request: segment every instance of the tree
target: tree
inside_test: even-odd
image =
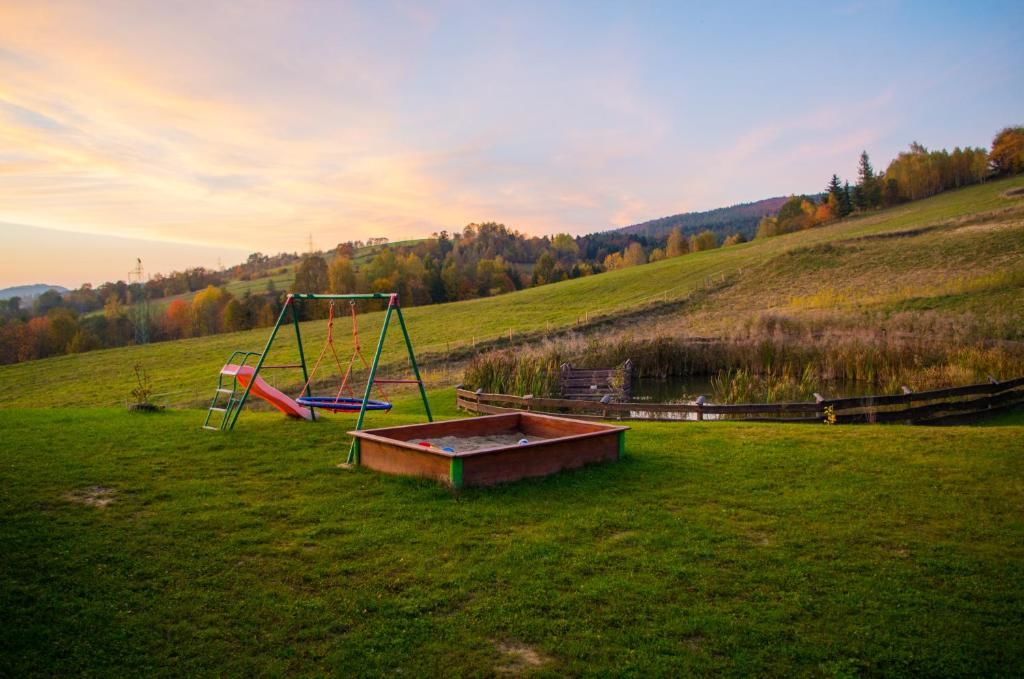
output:
[[[191,337],[193,329],[193,317],[192,310],[189,305],[184,300],[176,299],[171,302],[167,307],[164,314],[164,325],[165,331],[170,338],[186,338]]]
[[[994,173],[1001,175],[1010,175],[1024,172],[1024,127],[1008,127],[1000,131],[993,140],[990,155],[990,162]]]
[[[723,242],[722,247],[726,247],[746,242],[745,237],[741,234],[737,233],[729,236]]]
[[[535,264],[532,276],[532,285],[542,285],[558,281],[560,278],[556,269],[557,261],[550,251],[545,251],[540,257]]]
[[[344,256],[337,256],[332,262],[328,270],[329,288],[330,292],[337,294],[350,294],[356,292],[356,275],[350,259]]]
[[[766,215],[760,220],[755,237],[757,239],[761,239],[779,235],[777,218]]]
[[[691,237],[690,242],[690,251],[696,252],[713,249],[718,247],[717,237],[713,231],[705,230],[700,233]]]
[[[623,268],[623,258],[620,252],[615,252],[606,256],[603,262],[603,266],[606,271],[610,271]]]
[[[47,314],[48,326],[48,346],[50,354],[62,354],[67,352],[69,345],[79,330],[78,322],[73,312],[66,308],[54,308]]]
[[[576,261],[579,253],[579,247],[574,238],[568,234],[562,233],[555,235],[551,241],[551,246],[560,261],[571,264]]]
[[[674,227],[670,233],[668,239],[665,253],[667,257],[676,257],[685,254],[689,252],[689,248],[687,240],[683,235],[680,227]]]
[[[839,215],[841,218],[847,216],[853,212],[853,204],[849,182],[848,181],[844,183],[843,189],[839,197]]]
[[[306,293],[325,293],[329,287],[328,268],[325,260],[320,255],[308,255],[302,259],[296,271],[294,286],[297,292]]]
[[[329,287],[328,267],[322,256],[311,254],[303,257],[296,271],[294,286],[295,292],[306,293],[326,293]],[[327,305],[320,301],[305,301],[300,306],[299,314],[306,320],[326,316]]]
[[[628,267],[640,265],[647,263],[647,257],[641,244],[637,242],[632,242],[627,247],[623,253],[623,266]]]
[[[243,303],[236,299],[230,299],[224,306],[221,315],[221,326],[225,332],[236,332],[247,328],[249,324]]]
[[[55,290],[50,289],[44,292],[36,298],[33,304],[33,313],[37,316],[45,316],[51,310],[62,306],[63,302],[61,294]]]
[[[868,155],[866,151],[862,151],[859,162],[858,171],[858,179],[855,189],[855,201],[857,209],[862,211],[878,207],[881,201],[881,189]]]
[[[219,332],[221,324],[221,314],[223,306],[228,302],[229,295],[222,289],[211,285],[193,297],[192,309],[199,335],[207,335]]]

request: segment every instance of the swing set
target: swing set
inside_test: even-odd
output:
[[[375,385],[390,384],[417,384],[428,421],[433,421],[425,390],[396,292],[361,294],[289,294],[262,353],[239,351],[233,352],[221,370],[216,390],[203,426],[210,430],[229,431],[233,429],[242,410],[251,394],[267,401],[287,415],[312,421],[318,418],[317,409],[339,412],[359,412],[355,428],[360,431],[367,411],[388,411],[393,407],[383,387],[379,388],[383,401],[370,398]],[[302,301],[329,300],[327,338],[312,368],[308,370],[301,335],[297,307]],[[385,340],[393,317],[397,317],[413,372],[413,379],[380,379],[376,377]],[[368,362],[361,348],[355,302],[361,300],[387,300],[387,306],[380,334],[372,361]],[[299,364],[267,365],[265,360],[289,312],[296,337]],[[353,350],[345,370],[334,345],[335,301],[349,301],[352,326]],[[293,398],[277,390],[259,377],[262,370],[301,368],[304,383],[297,397]],[[333,395],[312,395],[312,382],[329,352],[342,378],[341,385]],[[349,383],[357,358],[368,373],[367,381],[361,398],[357,397]],[[246,365],[250,359],[255,359],[254,365]],[[349,456],[351,463],[353,455],[351,450]],[[226,394],[226,401],[220,400]]]

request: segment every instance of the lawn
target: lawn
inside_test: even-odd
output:
[[[200,410],[134,416],[119,409],[0,409],[0,553],[0,676],[111,675],[490,675],[503,671],[550,675],[1020,675],[1024,670],[1024,475],[1020,458],[1024,427],[1015,415],[986,428],[840,427],[729,423],[637,424],[628,436],[623,462],[495,488],[452,492],[436,484],[335,467],[347,451],[347,415],[316,424],[288,421],[273,413],[245,413],[232,435],[202,431]],[[373,425],[419,420],[413,401],[405,399],[392,414],[374,416]],[[455,416],[451,390],[431,394],[441,416]]]

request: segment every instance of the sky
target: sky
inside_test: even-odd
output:
[[[572,2],[200,2],[2,0],[0,15],[0,286],[42,282],[73,286],[125,277],[138,255],[149,272],[241,262],[249,252],[306,251],[310,235],[317,249],[366,237],[414,238],[476,222],[497,221],[530,235],[601,231],[670,214],[822,189],[833,172],[854,180],[858,155],[865,148],[880,170],[913,140],[932,148],[988,145],[999,128],[1024,122],[1024,2],[941,2],[859,1],[828,3]]]

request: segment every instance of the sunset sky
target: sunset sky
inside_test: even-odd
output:
[[[318,249],[372,236],[414,238],[477,221],[498,221],[530,234],[593,232],[683,211],[707,209],[769,196],[821,190],[833,171],[853,180],[858,153],[867,148],[879,170],[913,139],[930,147],[987,146],[1001,126],[1024,123],[1024,2],[695,3],[411,2],[58,2],[3,0],[0,5],[0,286],[41,282],[68,285],[122,278],[139,255],[150,272],[241,261],[250,252],[303,251],[310,233]]]

